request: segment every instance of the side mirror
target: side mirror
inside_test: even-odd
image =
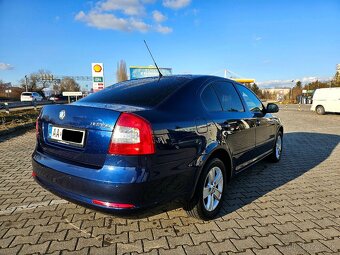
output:
[[[266,109],[266,113],[275,113],[279,111],[279,108],[277,104],[273,103],[268,103]]]

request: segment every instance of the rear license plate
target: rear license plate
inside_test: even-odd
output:
[[[67,128],[52,126],[51,123],[48,127],[48,137],[50,140],[58,142],[72,145],[77,146],[81,146],[81,148],[84,144],[85,135],[85,131],[84,130],[80,130]]]

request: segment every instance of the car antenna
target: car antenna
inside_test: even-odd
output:
[[[155,61],[153,56],[147,44],[146,40],[144,40],[144,42],[148,51],[149,51],[151,57],[157,69],[159,74],[159,78],[163,77],[162,73],[160,71],[159,67],[157,65],[156,61]]]

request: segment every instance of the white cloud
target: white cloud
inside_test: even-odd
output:
[[[132,32],[130,31],[148,32],[151,26],[142,21],[137,19],[131,18],[117,18],[114,14],[108,13],[100,13],[92,11],[88,14],[86,14],[82,11],[76,15],[75,19],[79,21],[85,22],[88,26],[95,27],[101,29],[107,29]]]
[[[255,41],[259,41],[262,40],[262,37],[258,36],[259,37],[255,37]]]
[[[144,33],[148,31],[150,29],[150,25],[149,25],[142,21],[138,20],[131,19],[130,21],[130,25],[133,30],[138,30],[136,31],[144,32]]]
[[[158,23],[164,22],[164,21],[168,18],[159,11],[156,10],[152,12],[153,19]]]
[[[155,3],[155,0],[104,0],[99,2],[87,12],[79,11],[75,16],[76,21],[84,22],[86,25],[100,29],[105,29],[131,32],[136,31],[144,33],[150,31],[154,31],[165,34],[172,32],[172,28],[165,26],[159,24],[163,22],[168,18],[163,13],[157,10],[153,11],[150,15],[146,16],[146,10],[145,5]],[[152,19],[156,22],[153,24],[147,24]],[[182,1],[181,2],[190,2],[190,0]]]
[[[165,26],[163,26],[159,24],[156,26],[156,31],[160,33],[167,34],[172,32],[173,30],[172,28]]]
[[[91,12],[88,14],[86,14],[82,11],[76,15],[75,19],[79,21],[85,22],[88,26],[95,27],[101,29],[108,29],[117,30],[128,31],[132,30],[129,27],[129,22],[125,19],[121,18],[117,18],[115,15],[102,13]]]
[[[15,68],[11,65],[6,63],[0,63],[0,70],[11,70]]]
[[[185,7],[189,5],[191,1],[192,0],[163,0],[163,6],[168,7],[166,8],[176,9],[180,9]]]
[[[143,4],[138,0],[107,0],[99,3],[98,8],[99,10],[104,11],[118,11],[116,10],[122,11],[125,15],[132,16],[140,16],[145,14],[145,9]]]

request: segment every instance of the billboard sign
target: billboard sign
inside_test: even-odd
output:
[[[130,79],[135,79],[148,77],[152,77],[159,76],[159,74],[155,66],[130,66]],[[172,68],[159,68],[162,75],[167,76],[172,75]]]
[[[100,90],[104,89],[105,85],[104,84],[104,76],[103,63],[92,63],[92,73],[93,91],[96,92]]]

